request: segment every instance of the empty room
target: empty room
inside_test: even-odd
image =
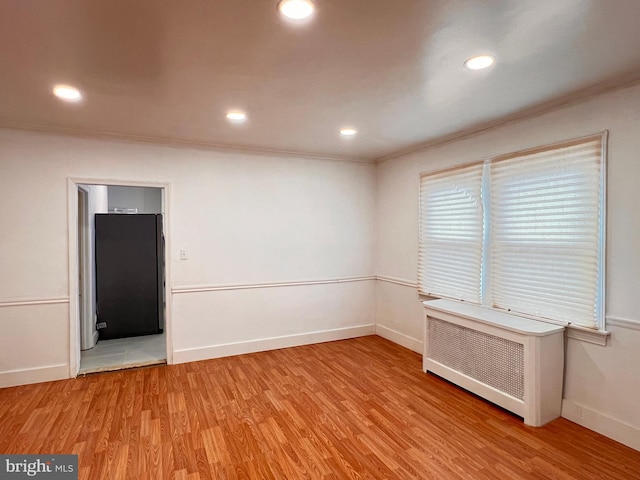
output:
[[[640,479],[640,187],[640,3],[635,0],[397,0],[206,0],[174,1],[0,0],[0,478],[161,479]]]

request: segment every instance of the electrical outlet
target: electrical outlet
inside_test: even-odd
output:
[[[184,250],[180,250],[180,259],[183,260],[187,260],[188,258],[188,251],[183,249]]]

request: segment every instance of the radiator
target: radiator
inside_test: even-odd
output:
[[[522,417],[527,425],[540,426],[560,416],[561,407],[564,358],[564,346],[563,327],[516,316],[480,306],[443,299],[423,302],[425,309],[425,330],[423,364],[424,371],[434,373]]]

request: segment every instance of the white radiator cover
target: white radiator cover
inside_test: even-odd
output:
[[[545,323],[497,311],[486,307],[443,299],[423,302],[426,313],[423,364],[424,371],[434,373],[524,418],[526,424],[539,427],[560,416],[561,410],[564,362],[564,327]]]

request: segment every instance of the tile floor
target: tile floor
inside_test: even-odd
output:
[[[160,334],[99,341],[94,348],[81,352],[80,374],[100,372],[162,363],[166,363],[166,339],[164,334]]]

